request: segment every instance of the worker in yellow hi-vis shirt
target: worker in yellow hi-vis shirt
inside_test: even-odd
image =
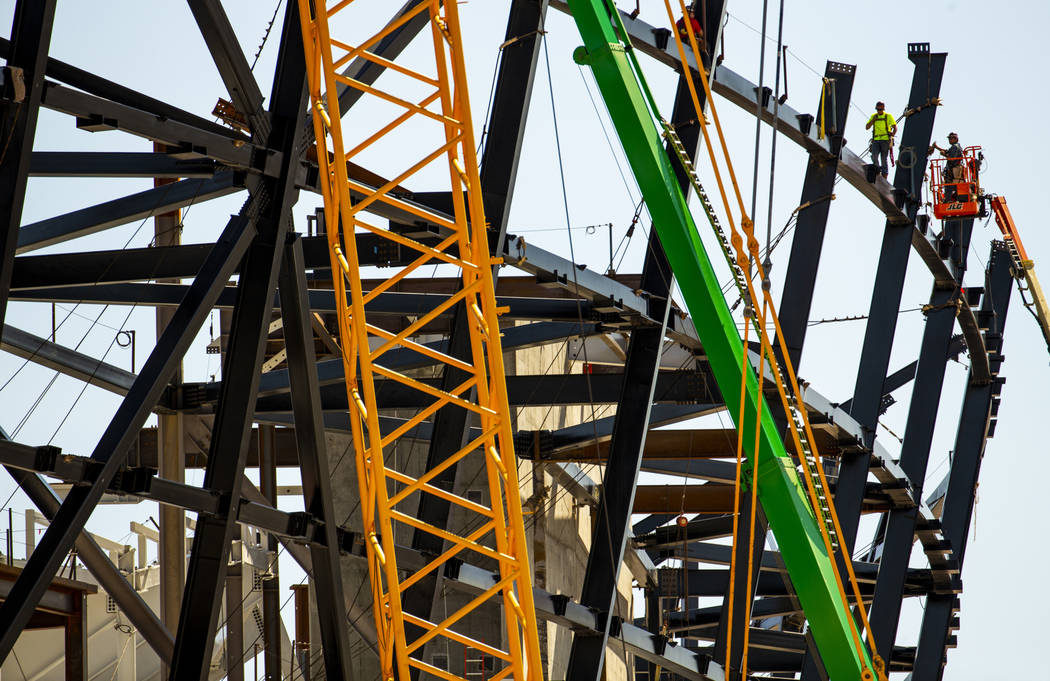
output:
[[[872,158],[872,163],[876,166],[883,177],[888,177],[887,157],[890,152],[897,129],[896,122],[892,114],[885,112],[885,104],[879,100],[876,104],[876,111],[867,121],[865,129],[873,129],[873,135],[870,147]]]

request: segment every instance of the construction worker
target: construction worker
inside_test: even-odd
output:
[[[959,143],[958,135],[954,132],[950,132],[947,137],[949,144],[948,150],[940,147],[934,142],[929,149],[927,153],[931,154],[935,150],[939,151],[942,156],[947,158],[944,171],[944,182],[959,182],[964,179],[963,158],[963,149]]]
[[[897,131],[896,121],[893,116],[885,111],[885,104],[879,100],[876,104],[876,113],[869,118],[865,126],[866,130],[873,129],[873,135],[870,147],[872,161],[884,178],[888,176],[887,158],[893,143],[893,139]]]
[[[687,7],[687,14],[681,18],[676,22],[676,29],[682,41],[688,44],[688,32],[685,25],[686,16],[690,22],[693,32],[701,49],[705,49],[705,43],[703,39],[703,31],[700,23],[695,16],[694,6],[691,2]]]

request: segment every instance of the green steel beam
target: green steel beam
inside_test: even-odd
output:
[[[569,0],[569,5],[585,45],[575,52],[575,60],[591,68],[667,254],[730,414],[744,433],[754,433],[757,410],[761,404],[761,427],[757,475],[759,496],[831,681],[861,679],[864,668],[872,669],[866,650],[863,657],[857,652],[849,619],[814,515],[750,367],[745,367],[743,344],[666,153],[654,116],[656,109],[628,45],[622,45],[610,17],[610,7],[602,0]],[[742,368],[746,371],[745,406],[742,422],[739,413]],[[744,438],[749,461],[753,455],[753,438]]]

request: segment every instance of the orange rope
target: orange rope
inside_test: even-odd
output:
[[[727,675],[730,667],[732,644],[732,628],[735,592],[736,554],[735,549],[739,526],[741,484],[742,480],[743,442],[744,431],[742,427],[738,427],[737,432],[736,467],[735,473],[733,527],[734,550],[730,553],[730,572],[728,588],[728,594],[727,615],[730,625],[727,630],[726,656],[724,668]],[[742,356],[739,417],[738,423],[742,425],[746,402],[746,378],[747,356],[746,349],[749,337],[749,325],[745,324],[744,333],[744,346],[745,350]]]
[[[692,26],[683,21],[696,62],[739,207],[741,211],[741,226],[747,236],[749,257],[742,252],[743,240],[736,229],[715,154],[708,135],[704,134],[705,145],[712,162],[717,184],[726,210],[738,263],[742,266],[754,260],[759,276],[764,278],[752,221],[747,215],[727,147]],[[815,443],[811,428],[772,299],[769,291],[763,287],[763,304],[762,323],[756,330],[761,339],[764,354],[774,367],[778,363],[763,329],[766,312],[774,321],[775,332],[793,393],[801,407],[798,412],[802,419],[805,433],[810,443]],[[882,661],[877,655],[870,626],[850,557],[842,555],[864,627],[867,631],[876,669],[880,678],[884,678]],[[699,121],[706,125],[681,39],[677,32],[673,30],[687,84]],[[838,537],[843,537],[816,447],[812,446],[818,478],[827,499],[833,527]],[[815,512],[820,507],[797,430],[792,428],[792,435],[805,473],[807,492]],[[821,521],[818,525],[828,554],[832,559],[832,569],[845,609],[850,610],[826,526]],[[778,389],[786,413],[791,414],[791,407],[781,377],[774,371]],[[863,660],[863,648],[852,617],[848,617],[854,641]],[[753,306],[757,308],[757,297],[749,277],[746,289]],[[669,0],[664,1],[671,25],[674,26],[674,17]],[[736,507],[734,519],[734,541],[737,533],[736,515],[740,512]],[[678,0],[684,17],[686,13],[684,0]],[[870,676],[870,671],[865,668],[866,676]]]

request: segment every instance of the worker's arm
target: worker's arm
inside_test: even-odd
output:
[[[872,115],[868,120],[868,121],[865,126],[865,130],[866,130],[870,129],[873,125],[874,120],[876,115]]]

